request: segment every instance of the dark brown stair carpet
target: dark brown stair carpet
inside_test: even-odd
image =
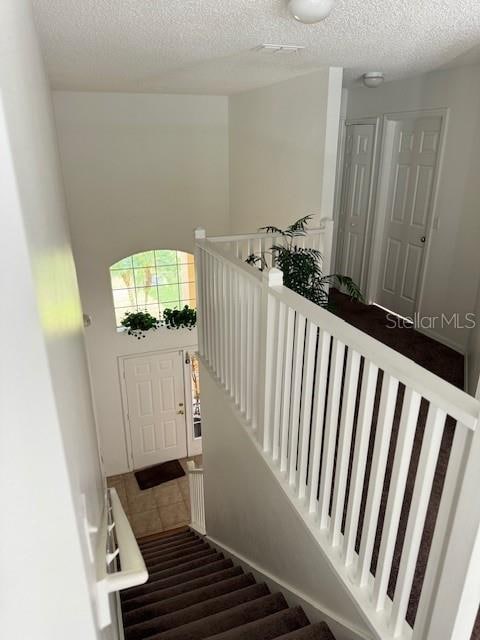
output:
[[[150,594],[154,591],[163,590],[215,572],[233,567],[233,562],[229,559],[224,559],[221,554],[217,554],[221,557],[209,564],[205,564],[190,571],[161,580],[153,584],[149,580],[144,584],[141,592],[133,591],[139,589],[136,587],[124,591],[122,597],[122,603],[128,606],[129,598],[136,599],[140,596]]]
[[[163,551],[169,550],[182,545],[189,544],[195,542],[202,541],[201,537],[194,535],[183,535],[167,542],[150,542],[148,545],[140,547],[142,553],[149,554],[156,551],[158,552]]]
[[[165,631],[194,622],[224,611],[258,599],[269,594],[269,588],[264,584],[257,584],[253,584],[190,606],[174,612],[160,616],[152,620],[129,627],[125,628],[125,636],[126,640],[141,640],[161,631]]]
[[[201,640],[210,636],[243,624],[260,619],[277,611],[288,608],[288,606],[282,594],[277,593],[264,596],[247,603],[243,603],[237,606],[178,627],[155,635],[149,636],[149,640]]]
[[[186,553],[193,549],[200,548],[205,544],[202,540],[195,540],[195,541],[184,544],[174,546],[165,550],[153,550],[148,552],[142,553],[143,557],[146,562],[150,562],[156,559],[167,559],[170,557],[177,557],[177,556],[173,554],[179,554],[178,557]]]
[[[282,635],[306,626],[309,622],[301,607],[296,607],[285,609],[273,614],[213,636],[209,636],[208,640],[272,640],[277,638]]]
[[[179,610],[209,599],[250,585],[256,582],[251,574],[239,574],[207,585],[203,587],[198,587],[188,592],[169,598],[164,597],[160,600],[154,603],[130,613],[130,616],[124,616],[124,624],[128,626]]]
[[[168,536],[150,540],[141,546],[149,574],[148,582],[122,592],[121,601],[126,640],[278,640],[332,640],[333,637],[325,624],[310,625],[306,615],[300,607],[289,608],[284,596],[279,593],[271,594],[266,584],[256,583],[252,573],[245,574],[241,567],[236,567],[230,559],[226,559],[199,536],[190,536],[187,530]]]
[[[128,623],[133,624],[142,621],[142,611],[148,607],[153,606],[159,601],[171,598],[203,587],[244,573],[241,567],[235,567],[230,560],[224,560],[220,562],[228,568],[217,570],[202,576],[173,586],[158,590],[153,591],[145,595],[130,599],[122,603],[122,608],[125,616],[129,616]]]
[[[173,558],[156,558],[150,560],[147,566],[150,575],[177,565],[180,563],[184,564],[185,562],[194,560],[205,556],[215,552],[214,550],[210,548],[206,543],[197,548],[191,549],[186,552],[181,553]]]
[[[180,564],[176,567],[171,567],[158,572],[150,573],[148,581],[143,585],[138,586],[125,591],[125,597],[131,597],[147,593],[151,590],[152,584],[159,583],[169,578],[181,578],[181,575],[197,568],[200,568],[206,565],[210,562],[215,562],[224,558],[223,554],[211,550],[208,554],[204,554],[199,558]]]
[[[138,544],[143,553],[151,549],[163,547],[165,548],[172,545],[179,544],[186,541],[200,539],[196,534],[189,532],[184,532],[171,537],[165,538],[161,538],[154,540],[150,540],[146,542]]]
[[[279,636],[276,640],[335,640],[335,639],[328,626],[323,622],[312,624],[296,631]]]

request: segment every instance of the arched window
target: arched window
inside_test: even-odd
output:
[[[196,308],[196,300],[194,259],[192,254],[173,250],[151,250],[124,258],[110,267],[111,280],[117,328],[121,326],[121,321],[126,312],[147,311],[152,315],[158,318],[162,316],[164,308],[181,308],[185,305]]]

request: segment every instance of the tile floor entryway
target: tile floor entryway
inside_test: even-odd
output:
[[[125,474],[107,477],[107,485],[116,489],[136,537],[142,537],[190,524],[190,501],[187,475],[146,490],[140,490],[133,471]],[[202,464],[202,456],[196,456],[192,458],[198,466]],[[185,471],[187,459],[182,459],[180,462]]]

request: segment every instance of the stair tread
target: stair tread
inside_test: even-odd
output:
[[[184,530],[168,536],[164,535],[160,533],[158,537],[149,539],[144,541],[140,540],[138,543],[140,548],[143,549],[148,547],[152,545],[163,544],[169,544],[176,540],[186,537],[195,537],[196,535],[194,532],[188,529]]]
[[[160,597],[158,601],[149,605],[140,608],[124,616],[124,622],[126,626],[136,625],[160,616],[187,608],[192,605],[222,594],[230,592],[255,583],[253,575],[240,573],[239,575],[230,576],[223,580],[219,580],[203,586],[197,587],[185,593],[178,594],[170,598]]]
[[[154,605],[158,602],[186,593],[190,592],[198,588],[221,581],[228,578],[243,574],[242,568],[237,566],[233,566],[230,560],[224,560],[220,562],[226,565],[226,568],[220,569],[178,584],[151,592],[142,596],[122,602],[122,609],[124,614],[133,620],[140,621],[139,617],[144,608]]]
[[[213,552],[198,558],[194,559],[182,564],[164,569],[162,571],[151,573],[149,571],[149,577],[146,583],[142,585],[134,587],[125,591],[125,597],[132,597],[132,594],[146,593],[150,591],[152,583],[157,583],[168,578],[180,577],[184,573],[186,573],[191,570],[205,566],[210,562],[223,559],[223,554],[212,551]]]
[[[145,561],[155,558],[160,558],[172,555],[172,554],[181,552],[204,544],[209,544],[200,539],[199,537],[198,539],[190,540],[179,545],[168,546],[166,549],[161,548],[160,550],[151,550],[147,552],[142,552],[142,555]]]
[[[141,549],[142,553],[147,553],[151,551],[158,550],[166,549],[183,544],[194,541],[198,540],[202,540],[202,538],[192,533],[187,533],[165,541],[160,539],[155,541],[152,541],[148,544],[139,544],[139,548]]]
[[[250,622],[213,636],[209,636],[208,640],[275,640],[282,634],[287,634],[309,624],[308,620],[301,607],[292,607]]]
[[[188,561],[203,557],[207,555],[216,553],[216,550],[213,549],[207,544],[198,549],[197,548],[189,550],[186,553],[176,557],[167,559],[161,559],[151,562],[148,566],[149,574],[155,573],[171,567],[179,566],[179,563],[183,564]]]
[[[183,609],[157,617],[149,621],[125,628],[125,640],[141,640],[150,636],[154,633],[170,630],[205,618],[245,604],[269,594],[268,586],[263,583],[259,584],[255,583],[192,605]]]
[[[326,623],[322,622],[319,623],[311,624],[301,629],[279,636],[276,640],[335,640],[335,639]]]
[[[266,616],[277,611],[289,608],[282,594],[277,593],[263,596],[247,603],[243,603],[237,606],[180,626],[148,637],[148,640],[200,640],[221,632]]]
[[[158,590],[177,585],[183,582],[186,582],[194,578],[203,576],[218,570],[233,567],[233,562],[229,559],[225,559],[221,553],[214,556],[209,556],[204,562],[184,571],[183,572],[160,579],[154,582],[148,582],[138,587],[133,587],[122,592],[122,601],[127,601],[131,598],[135,598],[143,594],[148,594],[153,591]]]

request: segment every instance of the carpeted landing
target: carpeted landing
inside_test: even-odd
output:
[[[207,542],[189,529],[162,536],[139,543],[150,577],[146,584],[123,591],[121,599],[126,640],[204,640],[335,640],[325,623],[311,624],[300,607],[290,607],[281,593],[271,593],[266,584],[258,584],[251,573],[245,573],[241,568],[209,546]]]

